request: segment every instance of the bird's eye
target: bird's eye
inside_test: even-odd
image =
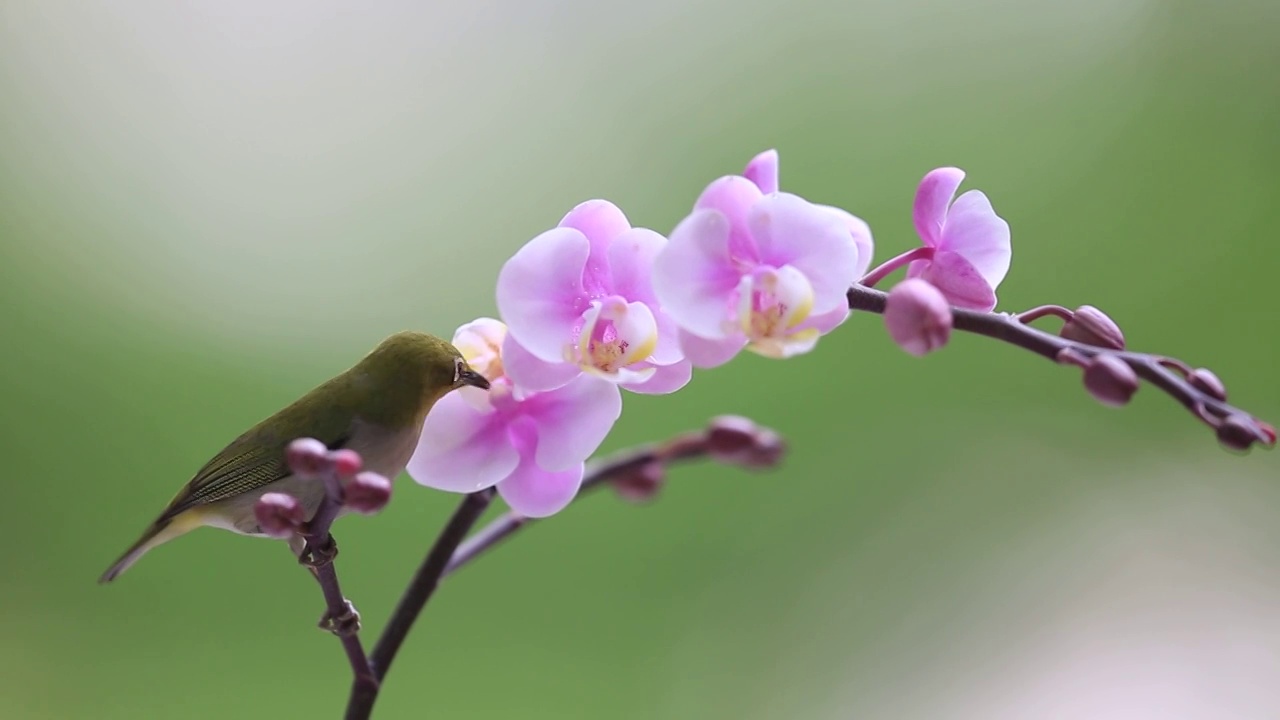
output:
[[[455,360],[455,371],[453,381],[454,384],[458,383],[461,379],[462,373],[463,361],[460,357]]]

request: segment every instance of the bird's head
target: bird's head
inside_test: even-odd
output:
[[[490,385],[485,377],[471,368],[461,354],[449,341],[424,333],[407,331],[394,334],[386,339],[363,359],[355,370],[373,382],[373,392],[386,398],[396,398],[411,402],[416,398],[419,412],[427,410],[440,398],[452,390],[466,386],[488,389]]]

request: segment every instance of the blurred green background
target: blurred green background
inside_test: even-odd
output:
[[[771,3],[550,1],[466,3],[206,2],[71,3],[7,0],[0,8],[0,368],[4,501],[0,503],[0,715],[6,718],[337,717],[348,675],[336,641],[314,629],[321,597],[282,546],[205,529],[153,553],[112,587],[93,582],[202,462],[238,432],[352,362],[386,334],[409,327],[447,335],[461,322],[494,312],[493,283],[503,259],[581,200],[608,197],[640,224],[668,233],[706,183],[771,146],[781,150],[783,188],[857,213],[873,226],[881,260],[915,245],[909,209],[917,180],[936,165],[960,165],[1012,226],[1015,252],[1001,307],[1095,303],[1116,317],[1132,344],[1214,368],[1243,407],[1280,420],[1275,302],[1280,220],[1280,5],[1269,2],[935,0]],[[660,438],[732,411],[780,429],[793,449],[784,467],[763,475],[707,466],[679,469],[659,502],[641,508],[596,495],[447,581],[400,655],[379,705],[379,718],[1275,718],[1280,710],[1280,480],[1274,455],[1232,456],[1174,402],[1147,387],[1126,410],[1104,409],[1081,391],[1078,373],[972,336],[920,361],[894,347],[875,316],[856,316],[813,354],[783,363],[745,356],[668,398],[631,397],[605,451]],[[341,575],[373,638],[456,498],[401,480],[387,513],[340,522]]]

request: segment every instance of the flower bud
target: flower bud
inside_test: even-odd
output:
[[[356,451],[349,449],[341,449],[333,452],[330,456],[330,460],[333,464],[334,471],[341,478],[351,478],[361,471],[363,463],[362,459]]]
[[[1125,350],[1125,339],[1117,324],[1107,315],[1095,307],[1084,305],[1074,311],[1072,318],[1067,321],[1060,330],[1060,336],[1067,339],[1099,347],[1115,350]]]
[[[328,450],[324,443],[312,438],[299,438],[290,443],[286,452],[286,461],[292,472],[299,477],[306,479],[313,479],[326,471],[329,461]]]
[[[931,284],[921,278],[912,278],[899,283],[888,294],[884,314],[885,324],[892,339],[907,352],[916,356],[922,356],[945,345],[949,340],[953,323],[952,310],[944,295]]]
[[[746,467],[762,468],[777,465],[785,451],[785,443],[777,433],[770,429],[761,427],[746,417],[726,415],[714,418],[708,429],[706,442],[708,454],[719,462]]]
[[[1219,442],[1228,449],[1243,451],[1247,450],[1259,439],[1252,422],[1248,419],[1237,414],[1233,414],[1222,420],[1216,428],[1216,432]]]
[[[345,505],[356,512],[363,514],[372,514],[378,512],[389,502],[392,492],[392,484],[390,480],[379,474],[371,471],[359,472],[345,484],[343,496]]]
[[[1219,378],[1210,370],[1203,368],[1197,368],[1187,375],[1187,379],[1190,385],[1201,392],[1220,401],[1224,401],[1228,398],[1225,386]]]
[[[261,531],[268,536],[280,538],[291,536],[304,522],[304,511],[299,501],[292,496],[284,493],[270,492],[262,495],[254,505],[254,514]]]
[[[666,472],[664,462],[653,460],[642,464],[615,478],[612,483],[614,489],[620,497],[628,501],[639,503],[652,500],[665,484]]]
[[[1099,401],[1106,405],[1121,406],[1128,402],[1139,387],[1139,379],[1134,370],[1121,359],[1108,353],[1100,353],[1089,360],[1084,370],[1084,383],[1087,390]]]

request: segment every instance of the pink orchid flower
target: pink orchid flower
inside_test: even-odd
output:
[[[505,372],[502,353],[508,329],[498,320],[482,317],[459,328],[452,341],[473,368],[492,383],[489,391],[466,387],[442,397],[427,416],[417,448],[406,470],[417,483],[442,490],[467,493],[495,486],[506,503],[516,512],[527,517],[544,517],[560,511],[572,501],[582,482],[585,460],[599,447],[621,413],[621,396],[617,385],[590,374],[582,374],[552,391],[529,393],[516,389]]]
[[[996,306],[996,289],[1008,273],[1011,261],[1010,229],[1007,223],[997,215],[986,195],[978,190],[967,191],[952,203],[952,198],[966,175],[961,169],[945,166],[929,172],[919,184],[913,207],[914,225],[925,246],[933,250],[931,258],[912,261],[906,277],[923,279],[938,288],[952,305],[989,312]]]
[[[838,209],[813,204],[792,194],[764,190],[777,188],[777,155],[771,151],[754,158],[743,176],[725,176],[709,184],[697,201],[694,212],[675,228],[667,245],[654,260],[653,287],[663,307],[680,328],[680,343],[687,358],[697,367],[714,367],[728,361],[744,348],[768,357],[784,358],[812,350],[820,336],[838,326],[848,315],[845,291],[864,272],[870,260],[870,232],[860,220]]]
[[[651,286],[650,269],[653,259],[668,242],[655,231],[632,227],[623,212],[606,200],[592,200],[575,207],[556,227],[530,240],[502,267],[497,284],[497,306],[510,331],[503,350],[509,376],[521,389],[548,390],[564,385],[585,372],[603,378],[639,393],[668,393],[683,387],[691,378],[691,366],[680,350],[675,323],[665,315]]]

